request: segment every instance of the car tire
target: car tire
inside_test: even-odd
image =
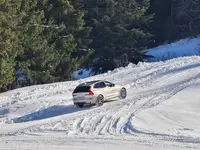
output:
[[[85,104],[75,104],[78,108],[82,108],[84,105]]]
[[[120,91],[120,97],[121,99],[125,99],[127,96],[127,90],[124,88],[123,87]]]
[[[95,105],[98,107],[103,105],[104,103],[104,99],[103,95],[99,95],[97,98]]]

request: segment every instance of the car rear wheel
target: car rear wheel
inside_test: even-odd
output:
[[[77,107],[82,108],[84,105],[85,104],[75,104]]]
[[[127,96],[127,92],[125,88],[122,88],[120,92],[120,97],[121,99],[125,99]]]
[[[97,98],[96,102],[96,106],[98,106],[98,107],[103,105],[104,101],[104,99],[103,95],[99,95]]]

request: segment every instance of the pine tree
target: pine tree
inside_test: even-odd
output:
[[[200,1],[198,0],[172,0],[172,6],[171,8],[173,21],[174,31],[174,35],[176,39],[178,39],[188,37],[190,36],[191,37],[198,35],[200,31],[200,16],[199,18],[200,12]]]
[[[91,42],[89,38],[90,28],[85,27],[84,21],[83,16],[84,18],[84,12],[82,8],[83,7],[80,0],[65,0],[67,1],[61,0],[56,1],[52,0],[48,0],[48,9],[45,10],[45,14],[47,19],[47,21],[52,20],[54,20],[54,22],[59,29],[59,31],[55,37],[55,49],[59,56],[59,60],[60,60],[57,67],[56,66],[55,76],[59,77],[59,82],[67,79],[71,79],[71,74],[79,68],[80,68],[90,52],[87,48],[87,45]]]
[[[171,41],[172,40],[173,32],[172,21],[171,10],[172,0],[151,0],[151,5],[149,9],[148,10],[148,14],[153,13],[155,14],[154,19],[153,17],[154,21],[152,22],[151,29],[151,33],[155,36],[151,39],[153,39],[149,46],[150,47],[154,47],[162,44],[167,41]]]
[[[20,53],[20,44],[18,36],[17,26],[20,21],[20,12],[19,14],[20,1],[15,1],[9,0],[3,1],[5,0],[0,0],[0,48],[0,90],[4,90],[7,89],[8,84],[11,84],[15,79],[15,68],[14,70],[15,64],[15,59],[18,53]]]
[[[87,49],[87,45],[90,40],[83,36],[87,33],[84,27],[83,12],[80,8],[81,6],[79,1],[66,1],[60,0],[56,1],[52,0],[43,0],[37,1],[31,0],[29,1],[24,1],[23,5],[21,6],[21,10],[24,14],[22,25],[24,28],[23,33],[24,37],[23,43],[24,53],[17,58],[19,68],[26,72],[29,76],[35,80],[35,84],[47,83],[66,80],[71,78],[72,73],[76,70],[83,59],[78,59],[77,55],[79,54],[81,56],[77,48]],[[87,50],[84,55],[88,54]]]
[[[148,44],[151,35],[148,31],[148,26],[152,19],[152,15],[146,15],[146,12],[149,6],[149,0],[135,1],[137,0],[112,0],[104,1],[92,0],[86,2],[85,6],[88,11],[87,18],[88,16],[87,22],[88,26],[92,26],[93,28],[91,35],[93,42],[90,46],[91,48],[95,49],[93,70],[94,69],[96,73],[100,70],[103,72],[113,69],[116,67],[124,66],[131,62],[136,63],[143,60],[144,56],[144,50]]]
[[[21,70],[24,72],[26,72],[29,78],[33,78],[34,82],[34,84],[41,83],[46,83],[51,82],[55,79],[53,75],[55,68],[57,64],[58,56],[54,50],[55,46],[54,41],[52,41],[52,38],[57,31],[56,30],[55,25],[50,22],[46,22],[45,15],[43,10],[45,5],[46,5],[46,1],[40,1],[30,0],[28,1],[24,0],[21,5],[20,9],[22,14],[24,14],[22,20],[21,27],[22,25],[23,29],[21,29],[22,39],[23,53],[17,57],[17,69]]]

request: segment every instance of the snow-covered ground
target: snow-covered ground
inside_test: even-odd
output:
[[[162,62],[131,64],[125,68],[119,68],[104,74],[91,77],[75,81],[27,87],[0,94],[0,149],[5,150],[36,150],[95,150],[177,150],[200,149],[200,76],[200,56],[191,56],[178,58]],[[105,79],[117,83],[125,85],[128,91],[128,97],[124,100],[119,100],[106,103],[101,107],[88,107],[81,109],[74,106],[72,100],[72,92],[75,86],[83,82],[97,79]]]
[[[146,60],[151,62],[154,61],[162,61],[185,56],[191,56],[200,55],[200,35],[196,38],[191,39],[189,38],[183,39],[176,42],[174,42],[170,44],[162,45],[155,48],[149,49],[147,50],[147,54],[154,56],[154,58],[148,59]]]

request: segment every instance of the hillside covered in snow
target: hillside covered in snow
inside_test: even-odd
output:
[[[200,55],[200,37],[196,38],[194,38],[192,39],[188,38],[180,40],[176,42],[174,42],[170,44],[162,45],[155,48],[149,49],[147,50],[147,54],[150,55],[152,55],[154,58],[149,59],[145,60],[149,62],[156,61],[163,61],[175,58],[186,56],[191,56]]]
[[[200,96],[199,92],[200,86],[200,56],[191,56],[189,57],[182,57],[162,62],[131,64],[124,68],[119,68],[103,74],[75,81],[34,86],[18,89],[0,94],[0,145],[2,150],[14,149],[27,150],[44,149],[52,150],[56,149],[69,150],[94,150],[92,149],[101,150],[130,150],[134,149],[141,150],[173,150],[200,149]],[[124,100],[118,100],[113,102],[109,102],[100,107],[88,107],[81,109],[74,106],[72,100],[72,91],[79,83],[98,79],[102,79],[111,81],[125,86],[128,91],[128,97]]]

